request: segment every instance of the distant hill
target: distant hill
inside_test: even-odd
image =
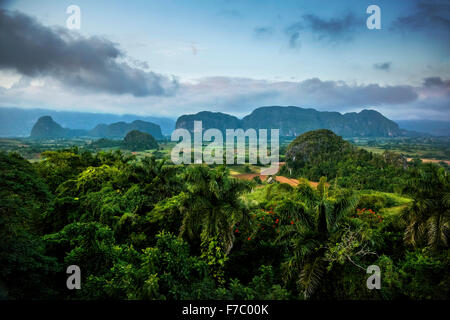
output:
[[[286,150],[286,162],[294,162],[298,164],[305,163],[310,163],[317,164],[330,159],[334,161],[344,160],[352,156],[357,150],[357,148],[349,142],[345,140],[331,131],[326,129],[321,129],[307,132],[299,136],[290,143]]]
[[[240,128],[246,129],[250,128],[259,129],[280,129],[280,136],[293,137],[297,136],[305,132],[318,129],[329,129],[341,136],[348,137],[394,137],[404,135],[405,131],[400,130],[398,125],[394,122],[388,119],[378,112],[373,110],[363,110],[358,113],[321,112],[314,109],[306,109],[292,106],[286,107],[272,106],[270,107],[261,107],[254,110],[251,114],[246,116],[241,120],[236,117],[222,113],[202,112],[192,115],[184,115],[178,118],[175,128],[183,128],[193,131],[193,120],[203,120],[203,130],[211,128],[217,128],[222,130]]]
[[[152,123],[139,120],[134,121],[131,123],[120,122],[107,125],[103,124],[98,125],[93,129],[88,131],[86,130],[73,129],[65,128],[53,120],[51,116],[43,116],[36,122],[31,131],[30,138],[38,139],[49,138],[62,138],[85,137],[92,137],[114,139],[123,139],[130,131],[137,130],[149,134],[156,139],[163,139],[160,127],[157,125]]]
[[[88,132],[88,136],[114,139],[115,138],[121,138],[125,137],[127,133],[131,131],[136,130],[150,134],[157,139],[162,139],[163,137],[160,126],[153,123],[143,121],[139,120],[136,120],[131,123],[121,122],[113,123],[108,125],[104,124],[99,124],[93,129]]]
[[[176,124],[176,128],[183,128],[188,130],[192,132],[194,125],[194,121],[202,121],[202,125],[204,129],[212,128],[216,128],[222,131],[228,129],[241,128],[242,126],[241,120],[234,116],[218,112],[203,111],[193,115],[183,115],[178,118]]]
[[[356,146],[345,140],[331,131],[326,129],[320,129],[303,133],[291,142],[288,146],[285,153],[285,165],[280,172],[289,176],[300,176],[317,181],[321,176],[325,176],[330,179],[334,178],[339,175],[338,171],[342,164],[360,158],[359,153],[363,153],[370,154],[364,150],[358,150]]]
[[[86,135],[87,131],[81,130],[75,130],[64,128],[53,120],[51,116],[44,116],[39,119],[33,127],[31,132],[30,137],[38,139],[49,138],[69,138],[77,136],[81,136]]]
[[[398,120],[396,121],[401,129],[410,130],[418,132],[427,133],[436,136],[450,136],[450,121],[425,120]]]
[[[132,130],[126,134],[123,140],[113,140],[102,138],[98,140],[91,142],[88,147],[95,150],[96,149],[107,148],[120,147],[132,151],[139,151],[151,149],[157,149],[159,146],[155,138],[151,135],[147,133],[136,130]]]
[[[357,189],[376,189],[393,190],[401,187],[401,177],[410,174],[404,169],[408,167],[407,159],[403,155],[389,151],[378,154],[359,148],[327,129],[321,129],[304,133],[292,141],[285,150],[285,165],[280,169],[280,174],[291,177],[305,177],[310,180],[317,181],[323,177],[330,181],[337,178],[337,183],[344,187],[351,187]],[[383,179],[373,178],[385,175]]]
[[[170,135],[175,127],[175,121],[169,118],[133,115],[123,115],[82,112],[58,111],[43,109],[28,109],[4,107],[0,107],[0,137],[28,137],[34,125],[41,116],[51,116],[54,121],[58,123],[63,127],[68,128],[86,130],[90,130],[100,123],[109,124],[119,122],[130,122],[136,120],[140,120],[153,123],[159,125],[164,135]]]
[[[127,149],[133,151],[139,151],[158,148],[158,144],[154,137],[147,133],[136,130],[128,132],[123,141],[123,146]]]

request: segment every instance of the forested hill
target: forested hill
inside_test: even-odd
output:
[[[108,125],[104,124],[100,124],[91,130],[77,130],[66,128],[64,128],[49,116],[44,116],[39,119],[33,127],[29,138],[43,139],[41,138],[70,138],[83,136],[118,139],[124,138],[129,131],[138,130],[151,135],[156,139],[162,139],[163,137],[160,126],[156,124],[139,120],[136,120],[130,123],[122,122],[113,123]]]
[[[127,133],[131,131],[136,130],[150,134],[157,139],[161,139],[163,138],[160,126],[156,124],[149,122],[138,120],[136,120],[130,123],[122,122],[113,123],[109,125],[103,124],[99,124],[93,129],[88,132],[89,136],[97,137],[110,138],[123,138]]]
[[[286,150],[285,157],[286,164],[282,169],[282,174],[293,177],[305,177],[313,181],[318,181],[321,177],[325,177],[330,181],[335,181],[342,186],[358,189],[371,189],[388,191],[392,192],[399,189],[403,180],[407,179],[407,173],[406,169],[409,165],[405,157],[397,153],[386,151],[382,154],[376,154],[357,147],[329,130],[323,129],[307,132],[299,136],[290,143]]]
[[[350,113],[342,114],[338,112],[321,112],[314,109],[308,109],[292,106],[286,107],[274,106],[257,108],[251,114],[246,116],[242,119],[222,113],[216,113],[204,111],[193,115],[184,115],[178,118],[175,128],[183,128],[193,131],[193,120],[202,120],[203,129],[216,128],[223,130],[229,128],[229,129],[240,128],[246,129],[250,128],[259,129],[280,129],[280,135],[294,137],[308,131],[319,129],[329,129],[341,136],[348,137],[394,137],[406,134],[406,130],[401,130],[396,123],[388,119],[378,112],[373,110],[363,110],[358,113]]]

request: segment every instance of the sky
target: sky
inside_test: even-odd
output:
[[[374,109],[395,120],[413,119],[450,120],[450,0],[329,1],[319,0],[276,1],[262,0],[136,0],[128,1],[106,0],[36,0],[0,0],[0,106],[98,112],[176,117],[205,110],[223,112],[242,117],[258,107],[272,105],[291,105],[324,111],[357,112],[363,109]],[[367,29],[366,20],[371,14],[365,11],[371,4],[380,7],[381,29]],[[72,30],[67,27],[67,9],[71,4],[80,7],[80,30]]]

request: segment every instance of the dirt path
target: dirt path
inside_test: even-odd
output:
[[[290,185],[294,187],[298,185],[299,183],[300,182],[296,179],[293,179],[282,176],[277,176],[276,175],[275,180],[281,183],[285,183]]]
[[[441,160],[431,159],[421,158],[422,162],[427,163],[436,163],[443,162],[447,164],[448,165],[450,165],[450,161],[446,160]],[[413,160],[413,158],[407,158],[408,163],[409,162]]]
[[[245,174],[241,174],[233,175],[233,177],[240,179],[247,180],[251,180],[256,177],[259,176],[262,181],[263,181],[267,180],[268,176],[260,175],[261,174],[247,173],[243,173]]]

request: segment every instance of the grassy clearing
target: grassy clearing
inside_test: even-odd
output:
[[[405,205],[412,201],[412,199],[393,193],[369,190],[363,190],[358,193],[361,195],[371,195],[381,197],[386,199],[387,201],[388,207],[391,207]]]
[[[380,213],[386,218],[397,217],[407,205],[408,204],[403,204],[405,205],[401,205],[388,208],[384,208],[380,210]]]

